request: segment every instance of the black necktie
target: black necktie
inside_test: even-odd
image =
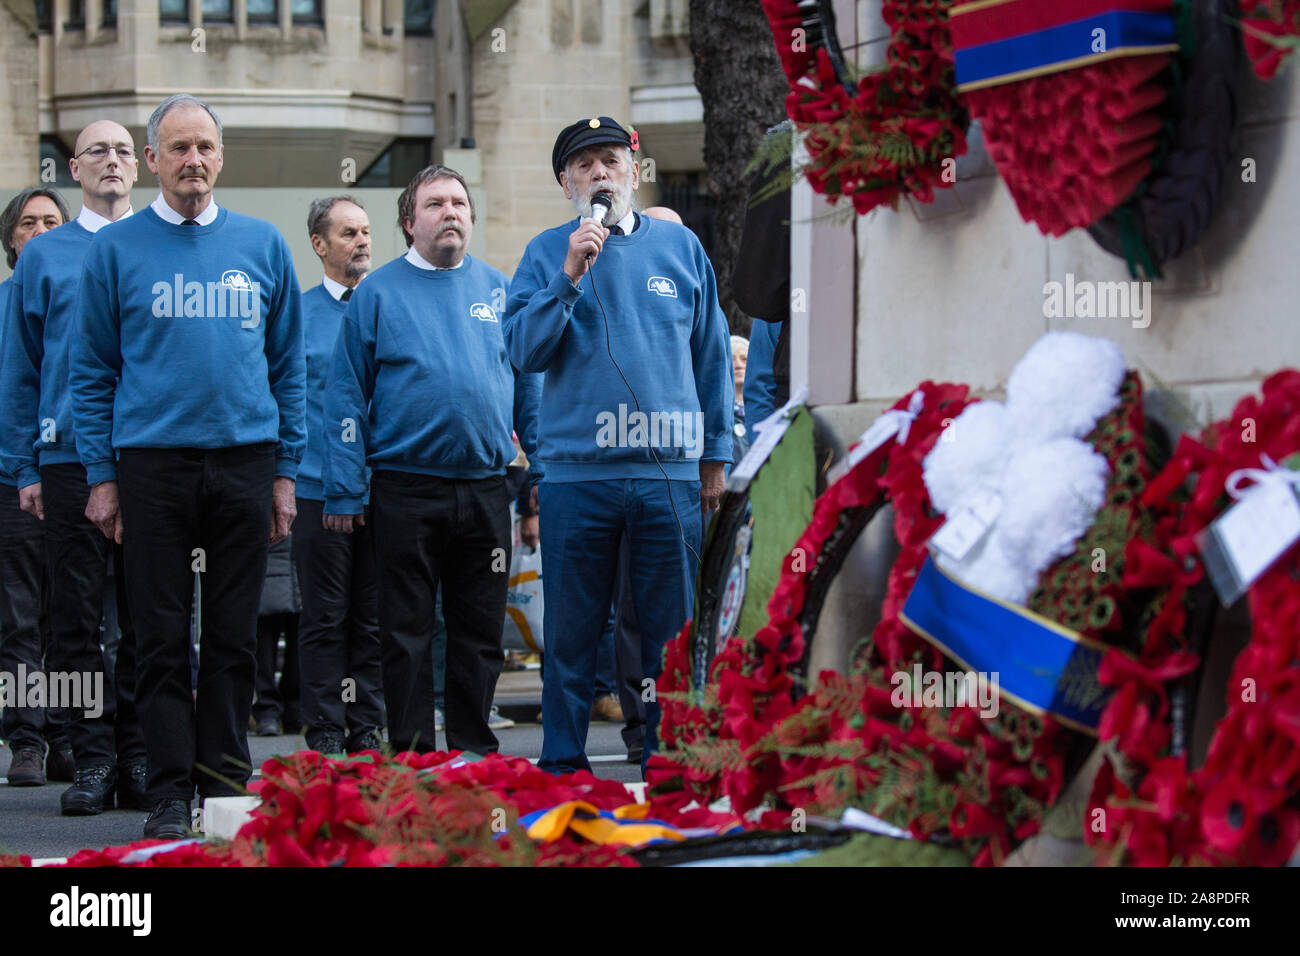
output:
[[[610,236],[620,236],[624,234],[622,229],[620,225],[616,224],[609,228]]]
[[[198,226],[199,224],[196,219],[189,218],[182,221],[182,225],[187,226]]]
[[[339,301],[344,302],[348,301],[352,295],[353,291],[352,289],[346,289],[340,297]]]

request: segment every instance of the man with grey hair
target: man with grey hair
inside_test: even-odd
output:
[[[370,221],[359,201],[349,195],[314,200],[308,215],[308,236],[325,272],[322,283],[302,294],[307,383],[307,442],[296,484],[298,519],[291,539],[302,599],[299,633],[300,694],[308,747],[326,754],[381,749],[378,731],[382,724],[382,682],[376,598],[375,555],[370,523],[361,519],[351,535],[334,534],[325,529],[323,465],[328,434],[325,412],[326,381],[349,299],[371,265]]]
[[[69,736],[76,766],[73,784],[60,797],[64,815],[95,815],[114,806],[141,807],[144,800],[145,750],[134,708],[135,638],[122,590],[121,557],[85,515],[89,491],[79,449],[67,374],[69,355],[77,336],[78,292],[83,264],[97,235],[131,217],[130,190],[137,177],[138,161],[130,133],[117,122],[102,120],[89,124],[77,137],[69,167],[82,192],[83,206],[75,221],[30,240],[18,262],[5,321],[0,369],[0,399],[7,414],[0,428],[0,455],[4,470],[15,477],[20,507],[44,523],[49,585],[50,652],[46,662],[51,673],[79,674],[104,690],[103,707],[78,707],[69,714]],[[114,567],[122,633],[113,680],[107,678],[100,628],[110,561]]]
[[[655,749],[659,709],[653,693],[665,643],[690,616],[703,513],[716,507],[723,487],[723,467],[732,457],[732,374],[726,321],[718,304],[714,272],[695,234],[678,224],[636,214],[631,202],[640,174],[633,154],[639,139],[606,115],[577,121],[559,133],[551,156],[553,174],[580,217],[541,233],[529,243],[513,278],[503,330],[511,361],[523,372],[545,372],[538,441],[547,472],[540,491],[541,538],[547,550],[544,586],[546,669],[544,681],[542,769],[557,773],[591,769],[584,751],[593,699],[598,644],[609,613],[622,540],[628,538],[628,574],[641,636],[640,681],[647,710],[642,766]]]
[[[81,280],[79,333],[69,362],[79,452],[91,490],[85,513],[109,539],[124,542],[126,581],[139,641],[139,709],[148,751],[148,798],[153,807],[143,832],[151,839],[186,835],[196,785],[201,797],[235,794],[250,775],[247,726],[253,690],[257,615],[270,544],[287,537],[295,512],[294,480],[305,443],[305,381],[299,287],[286,241],[272,225],[219,207],[211,193],[224,163],[220,124],[209,106],[185,94],[165,100],[149,119],[146,161],[160,181],[160,194],[146,210],[92,242]],[[201,596],[201,637],[197,695],[191,696],[189,627],[197,571]]]

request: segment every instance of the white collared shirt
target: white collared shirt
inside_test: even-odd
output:
[[[166,201],[161,191],[150,206],[165,221],[175,225],[181,225],[188,218],[175,211]],[[215,200],[210,198],[208,206],[194,218],[199,225],[204,226],[211,224],[217,217],[219,208]]]
[[[621,228],[623,235],[632,235],[635,225],[635,215],[633,210],[629,209],[626,215],[616,224]]]
[[[339,301],[345,292],[348,291],[348,287],[334,280],[327,275],[323,277],[323,284],[327,292],[332,296],[335,301]]]
[[[419,268],[427,270],[446,271],[459,268],[463,265],[465,260],[463,257],[455,266],[447,267],[440,267],[432,264],[419,255],[413,244],[409,249],[405,257],[407,261]]]
[[[106,218],[83,205],[75,221],[92,234],[114,221]],[[127,210],[118,220],[128,218],[134,211],[129,205]]]

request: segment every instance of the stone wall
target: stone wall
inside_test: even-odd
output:
[[[1001,396],[1010,370],[1033,342],[1051,328],[1111,337],[1143,378],[1149,410],[1175,427],[1227,417],[1236,401],[1277,368],[1300,365],[1300,273],[1295,264],[1300,228],[1300,64],[1293,62],[1270,83],[1259,82],[1243,61],[1239,113],[1225,190],[1211,225],[1194,249],[1164,267],[1164,279],[1152,283],[1149,313],[1141,318],[1046,318],[1044,286],[1067,277],[1101,283],[1130,280],[1125,262],[1104,252],[1083,229],[1052,240],[1022,219],[976,134],[969,155],[958,162],[958,186],[930,207],[903,201],[897,212],[883,208],[847,223],[827,216],[827,203],[802,185],[795,193],[794,285],[807,291],[808,310],[794,322],[792,380],[809,382],[818,416],[843,446],[856,439],[877,415],[924,379],[964,382],[985,396]],[[878,617],[881,561],[872,560],[890,537],[878,517],[856,561],[837,581],[826,607],[814,664],[834,667]],[[868,60],[883,54],[885,31],[879,21],[879,0],[837,4],[844,42],[864,42],[858,53]],[[1254,160],[1254,182],[1242,181],[1245,160]]]
[[[5,148],[0,154],[0,188],[21,188],[39,184],[39,136],[37,104],[39,62],[35,12],[31,0],[3,0],[0,4],[0,61],[5,93],[0,98],[0,128],[5,130]]]

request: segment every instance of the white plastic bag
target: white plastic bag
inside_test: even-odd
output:
[[[504,649],[531,652],[543,652],[543,618],[544,608],[542,582],[542,565],[540,547],[534,549],[517,543],[513,548],[507,597],[506,617],[503,638]]]

